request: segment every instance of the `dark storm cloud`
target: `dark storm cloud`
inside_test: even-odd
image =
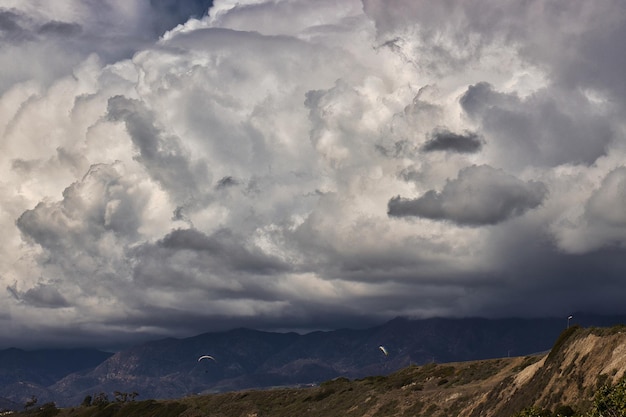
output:
[[[53,35],[67,37],[77,35],[81,33],[82,29],[81,25],[74,23],[69,23],[56,21],[52,21],[44,24],[39,28],[37,32],[41,35]]]
[[[134,285],[170,297],[176,294],[187,294],[186,308],[175,307],[169,314],[181,320],[190,314],[209,320],[213,315],[222,316],[225,308],[234,316],[229,321],[237,321],[252,316],[274,316],[290,304],[290,297],[278,288],[279,277],[293,268],[287,263],[264,253],[257,248],[246,244],[244,239],[229,230],[222,229],[208,235],[195,229],[181,229],[173,231],[155,243],[145,243],[129,251],[128,255],[134,257],[132,276]],[[143,321],[163,322],[158,312],[168,308],[158,303],[146,303],[132,315],[138,319],[144,317]],[[270,311],[266,306],[273,306]]]
[[[188,251],[194,256],[186,266],[190,271],[196,268],[205,269],[213,273],[219,270],[228,271],[244,271],[259,274],[271,274],[291,269],[288,265],[276,258],[266,255],[257,248],[247,247],[242,239],[230,230],[222,229],[208,235],[196,229],[176,229],[154,244],[146,244],[137,250],[138,257],[154,260],[160,263],[169,258],[173,260],[180,251]]]
[[[143,164],[150,173],[154,180],[162,184],[179,202],[184,203],[199,197],[203,193],[202,189],[211,181],[207,165],[202,161],[192,161],[189,152],[183,147],[179,138],[165,133],[155,125],[156,121],[154,115],[139,101],[119,96],[109,98],[108,107],[108,117],[114,121],[123,121],[133,142],[139,151],[137,160]]]
[[[157,308],[141,312],[135,316],[122,318],[112,323],[118,328],[139,327],[150,326],[157,328],[168,329],[168,334],[176,336],[187,337],[210,331],[226,331],[239,328],[249,328],[270,331],[308,331],[312,329],[333,330],[339,328],[364,328],[382,324],[381,318],[365,317],[351,309],[350,305],[330,305],[314,299],[304,299],[295,304],[291,305],[285,313],[280,315],[269,314],[261,312],[249,317],[240,317],[236,315],[218,313],[208,314],[198,311],[183,311],[179,309]],[[152,338],[161,338],[161,335],[155,334]],[[314,311],[316,314],[308,314],[307,311]],[[102,346],[103,342],[99,340],[97,345]],[[211,328],[206,330],[209,322]],[[144,335],[140,341],[147,339]],[[129,338],[125,336],[122,340]]]
[[[54,287],[52,285],[39,283],[35,287],[31,288],[24,292],[17,291],[16,285],[7,287],[7,291],[13,295],[17,299],[21,302],[35,307],[44,308],[58,308],[69,307],[70,305],[64,296]]]
[[[511,26],[516,28],[512,33],[515,38],[521,41],[520,53],[528,62],[537,63],[546,69],[555,85],[567,90],[577,90],[594,89],[609,97],[612,102],[626,105],[626,85],[622,70],[626,65],[626,46],[623,41],[626,36],[626,15],[623,2],[619,0],[599,0],[591,7],[583,0],[577,0],[569,2],[543,2],[534,0],[538,8],[527,7],[520,11],[535,20],[525,19],[527,23],[521,26],[522,19],[516,23],[511,20]],[[569,28],[566,30],[550,30],[561,26]]]
[[[217,182],[217,188],[221,188],[220,189],[232,187],[237,185],[240,183],[236,179],[231,176],[226,176],[222,178]]]
[[[559,314],[568,314],[573,311],[591,311],[610,314],[623,312],[622,301],[626,295],[626,288],[623,284],[623,277],[626,272],[626,263],[622,262],[626,254],[625,248],[612,245],[582,254],[565,253],[556,246],[550,236],[546,235],[546,231],[515,222],[508,222],[493,230],[487,249],[491,254],[498,265],[496,277],[498,284],[467,293],[473,298],[473,302],[483,306],[482,314],[490,316],[512,316],[523,312],[528,316],[541,316]],[[595,238],[592,233],[586,233],[582,238],[585,242]],[[532,300],[530,308],[528,300]]]
[[[464,111],[469,115],[473,117],[478,116],[485,111],[494,106],[503,107],[512,107],[518,104],[518,99],[514,96],[509,96],[496,92],[488,82],[480,82],[476,84],[469,86],[460,99],[460,103]]]
[[[23,27],[29,24],[24,17],[13,11],[1,8],[0,9],[0,39],[11,42],[19,42],[34,39],[28,27]]]
[[[497,224],[511,218],[519,216],[541,204],[547,193],[545,185],[535,181],[525,182],[494,168],[485,165],[468,167],[460,171],[457,179],[448,181],[441,192],[430,190],[417,199],[408,199],[398,196],[391,199],[388,204],[388,214],[393,217],[404,217],[413,216],[439,220],[448,220],[461,225],[476,226]]]
[[[421,148],[424,152],[445,151],[464,153],[474,153],[480,151],[482,144],[482,140],[476,133],[468,132],[461,134],[454,133],[446,129],[438,129],[431,133],[430,138]]]
[[[388,158],[400,158],[412,156],[416,153],[416,146],[408,140],[401,140],[391,143],[386,146],[382,144],[376,144],[375,147],[376,151]]]
[[[460,99],[460,103],[464,111],[474,120],[481,124],[483,132],[488,135],[490,145],[501,151],[507,164],[516,167],[531,165],[540,166],[554,166],[570,163],[578,163],[591,164],[606,153],[606,148],[614,136],[613,128],[606,118],[595,111],[595,105],[577,91],[555,91],[544,89],[522,100],[516,93],[504,93],[496,91],[490,83],[482,82],[470,86]]]
[[[15,260],[0,264],[0,318],[9,318],[11,326],[0,326],[0,339],[124,345],[130,341],[236,327],[309,330],[371,324],[396,316],[552,315],[575,309],[623,309],[626,235],[626,178],[624,136],[626,3],[621,0],[499,0],[447,1],[385,0],[219,0],[207,16],[209,0],[65,0],[62,4],[32,0],[8,0],[15,8],[0,10],[0,141],[3,153],[0,258]]]
[[[13,10],[9,10],[0,8],[0,37],[7,41],[13,42],[34,41],[41,37],[44,38],[47,36],[70,37],[76,36],[82,32],[82,26],[78,23],[52,20],[42,23],[35,21],[30,17]]]

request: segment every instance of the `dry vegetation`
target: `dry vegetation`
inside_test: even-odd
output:
[[[323,383],[316,387],[254,390],[188,397],[177,400],[119,402],[58,410],[53,407],[31,412],[30,415],[69,417],[197,417],[212,416],[231,417],[356,416],[361,417],[478,416],[510,417],[531,406],[537,409],[573,409],[580,415],[591,408],[595,393],[604,386],[616,383],[626,372],[626,334],[621,327],[606,329],[582,329],[574,327],[563,333],[549,354],[468,362],[411,366],[388,376],[375,376],[354,380],[338,378]]]

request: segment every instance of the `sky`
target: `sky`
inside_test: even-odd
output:
[[[609,314],[626,312],[626,77],[626,3],[621,0],[441,0],[64,0],[0,0],[0,234],[0,348],[93,346],[112,348],[164,337],[183,337],[241,327],[283,332],[368,327],[396,317],[566,317],[575,311]]]

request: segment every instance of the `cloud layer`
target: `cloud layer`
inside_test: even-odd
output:
[[[569,315],[572,311],[623,312],[624,249],[626,244],[625,87],[623,79],[626,6],[619,0],[584,1],[476,2],[282,0],[150,1],[69,1],[62,5],[14,0],[0,7],[0,133],[2,137],[0,227],[5,240],[0,251],[0,346],[82,345],[117,346],[157,336],[182,336],[239,326],[305,330],[370,325],[395,316],[504,316]]]

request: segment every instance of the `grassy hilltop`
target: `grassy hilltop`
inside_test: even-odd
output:
[[[59,409],[53,404],[33,405],[27,411],[13,415],[75,417],[202,417],[206,416],[235,417],[330,417],[359,416],[379,417],[458,416],[468,417],[555,416],[626,416],[626,401],[624,376],[626,372],[626,327],[600,328],[581,328],[576,326],[565,330],[548,353],[525,356],[476,361],[410,366],[387,376],[372,376],[360,379],[336,378],[314,387],[278,388],[193,396],[172,400],[157,400],[139,401],[119,392],[110,400],[102,396],[88,399],[82,407]],[[610,413],[619,407],[625,407],[615,415]]]

